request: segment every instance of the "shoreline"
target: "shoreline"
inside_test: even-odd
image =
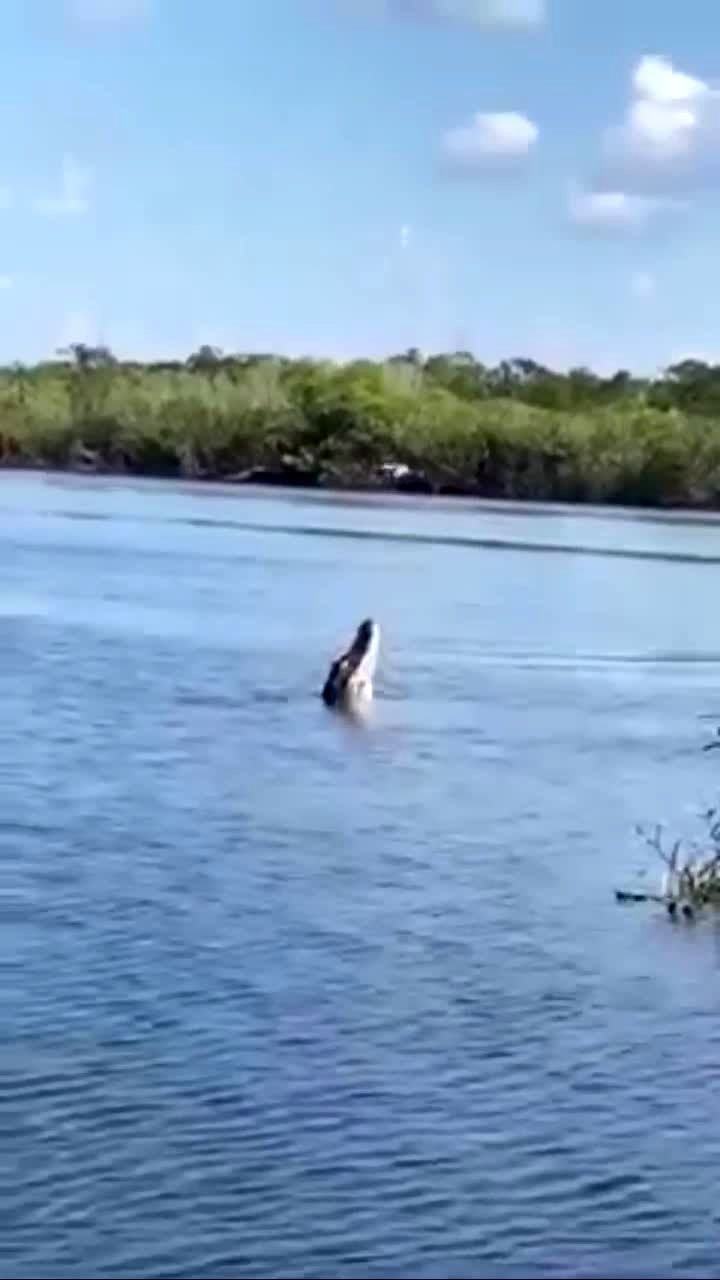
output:
[[[106,461],[53,463],[0,458],[0,478],[15,475],[64,477],[92,481],[156,482],[160,485],[180,484],[240,493],[255,490],[265,493],[292,494],[342,500],[417,501],[431,508],[441,503],[451,508],[457,504],[501,513],[520,509],[528,513],[563,512],[578,514],[609,513],[615,518],[643,519],[688,518],[707,524],[720,523],[720,504],[672,502],[656,503],[598,502],[582,498],[554,500],[543,496],[500,494],[471,485],[433,483],[422,473],[418,484],[383,483],[374,477],[345,479],[338,475],[327,477],[311,473],[298,474],[291,468],[251,468],[242,473],[194,472],[181,470],[140,469],[110,465]]]
[[[152,364],[119,361],[106,349],[75,345],[64,362],[0,369],[0,470],[49,470],[79,475],[128,476],[239,486],[253,484],[288,490],[520,503],[530,510],[540,503],[642,510],[711,512],[720,510],[720,369],[695,363],[673,367],[662,378],[644,382],[621,372],[608,379],[578,369],[563,375],[522,360],[488,368],[467,353],[422,357],[414,351],[382,361],[321,362],[270,356],[226,356],[203,348],[183,362]]]

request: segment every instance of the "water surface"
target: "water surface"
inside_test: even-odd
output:
[[[4,1277],[703,1277],[716,1268],[718,1129],[713,1106],[720,1056],[719,946],[712,927],[674,928],[651,909],[617,907],[611,890],[654,864],[632,836],[635,822],[659,819],[694,832],[694,813],[714,799],[720,756],[699,751],[711,728],[697,717],[720,708],[719,524],[712,519],[305,495],[1,475],[0,726],[0,1153],[0,1274]],[[367,612],[381,619],[385,639],[373,721],[357,730],[328,714],[317,696],[329,656]]]

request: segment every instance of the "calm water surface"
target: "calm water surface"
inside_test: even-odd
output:
[[[720,946],[711,926],[673,927],[651,908],[618,908],[611,891],[656,864],[633,837],[634,823],[659,819],[689,833],[720,782],[720,756],[699,751],[711,728],[697,718],[720,708],[720,525],[710,521],[358,500],[1,476],[0,692],[0,1274],[4,1277],[703,1277],[717,1275],[720,1039]],[[356,730],[326,712],[317,695],[329,656],[367,612],[385,628],[373,721]]]

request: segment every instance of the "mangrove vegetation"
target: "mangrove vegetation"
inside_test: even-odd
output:
[[[467,351],[425,356],[413,349],[380,361],[331,362],[260,354],[229,355],[205,346],[185,360],[148,363],[118,360],[107,348],[76,344],[53,360],[31,367],[17,365],[0,370],[0,456],[3,466],[71,469],[199,479],[270,482],[369,489],[377,487],[497,498],[707,508],[720,506],[720,367],[691,359],[674,365],[652,380],[621,371],[605,378],[581,367],[561,374],[525,358],[487,367]]]

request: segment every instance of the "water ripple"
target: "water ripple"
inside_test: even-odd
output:
[[[110,524],[121,523],[215,531],[220,535],[235,532],[289,537],[351,541],[373,544],[396,544],[410,548],[426,546],[483,551],[610,559],[671,564],[714,566],[720,564],[720,554],[713,550],[693,550],[688,546],[672,545],[642,547],[625,544],[608,544],[584,543],[576,540],[554,541],[515,537],[480,536],[471,534],[411,531],[390,528],[355,527],[337,524],[309,524],[241,519],[237,517],[192,514],[170,515],[151,514],[147,509],[140,514],[127,511],[121,515],[96,510],[53,507],[34,511],[32,516],[69,523]],[[717,518],[690,522],[687,528],[716,529]],[[22,513],[6,506],[5,513],[16,517]],[[155,555],[170,556],[172,552],[154,550]],[[252,553],[243,557],[252,560]],[[577,523],[584,517],[579,513]]]
[[[7,978],[0,992],[1,1275],[12,1277],[417,1277],[702,1277],[713,1273],[719,1139],[709,1109],[720,1048],[718,936],[709,928],[671,928],[658,913],[617,909],[610,889],[638,865],[632,826],[666,812],[677,822],[718,782],[714,756],[700,753],[696,717],[717,703],[717,659],[705,582],[680,565],[674,595],[646,577],[639,611],[618,559],[570,577],[567,557],[546,562],[539,594],[535,556],[506,561],[489,551],[482,581],[449,546],[437,580],[393,544],[336,567],[308,560],[302,536],[259,540],[231,572],[235,527],[217,527],[217,550],[183,541],[145,554],[118,519],[119,549],[109,557],[100,520],[81,521],[82,569],[53,526],[8,562],[34,607],[8,620],[1,677],[6,713],[0,726],[0,925]],[[328,648],[362,594],[395,620],[372,724],[357,733],[326,712],[315,695]]]

